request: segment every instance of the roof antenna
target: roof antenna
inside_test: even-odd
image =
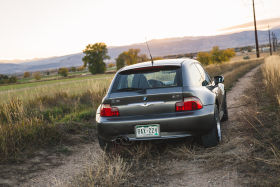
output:
[[[148,50],[151,60],[152,65],[153,67],[153,62],[154,64],[153,60],[150,50],[147,40],[147,37],[146,39],[146,43]]]

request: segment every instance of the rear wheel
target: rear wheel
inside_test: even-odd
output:
[[[227,105],[226,92],[224,96],[223,111],[223,116],[221,120],[223,123],[223,121],[227,121],[228,119],[228,112]]]
[[[203,146],[207,147],[211,147],[215,146],[221,141],[221,137],[220,122],[219,113],[217,105],[215,105],[215,110],[214,114],[215,122],[216,123],[214,127],[206,134],[202,136],[201,137],[201,141]]]
[[[99,145],[101,149],[105,151],[109,151],[111,148],[113,144],[114,143],[108,142],[104,140],[98,136]]]

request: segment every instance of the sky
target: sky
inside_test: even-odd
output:
[[[227,32],[235,26],[250,22],[253,20],[251,0],[0,0],[0,59],[4,60],[21,59],[41,58],[53,56],[58,56],[81,52],[88,43],[104,42],[109,46],[116,46],[144,42],[146,37],[148,40],[155,39],[188,36],[215,35]],[[280,18],[280,0],[255,0],[257,20],[276,18]]]

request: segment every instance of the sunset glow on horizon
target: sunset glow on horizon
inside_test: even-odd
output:
[[[202,36],[222,34],[227,32],[226,28],[230,28],[234,26],[249,23],[253,20],[251,0],[215,0],[209,1],[197,0],[195,1],[185,0],[95,0],[10,0],[0,0],[0,59],[23,59],[38,58],[63,55],[81,52],[88,43],[104,42],[109,46],[116,46],[144,42],[146,37],[148,40],[165,38],[189,36]],[[255,0],[257,20],[261,20],[275,18],[280,18],[280,0]]]

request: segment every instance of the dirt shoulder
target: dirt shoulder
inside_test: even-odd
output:
[[[35,152],[30,155],[26,156],[16,162],[10,162],[6,164],[0,164],[0,186],[55,186],[65,182],[66,181],[71,181],[73,177],[78,175],[87,168],[89,163],[91,163],[92,159],[92,153],[99,154],[101,150],[98,145],[95,141],[95,133],[90,133],[86,136],[74,135],[73,134],[71,138],[73,142],[77,142],[74,144],[63,144],[53,147],[45,148]],[[79,140],[84,138],[88,140]]]

